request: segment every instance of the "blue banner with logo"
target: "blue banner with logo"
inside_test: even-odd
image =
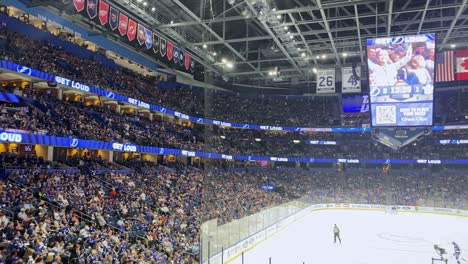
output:
[[[212,120],[199,117],[194,117],[183,113],[159,106],[147,103],[142,101],[109,91],[104,90],[93,86],[84,84],[67,78],[50,74],[8,61],[2,60],[0,63],[2,68],[22,74],[52,82],[79,90],[110,98],[122,102],[127,103],[154,111],[178,117],[184,119],[199,123],[210,124],[227,127],[231,127],[245,129],[251,129],[273,131],[285,131],[308,132],[324,132],[347,133],[371,133],[371,128],[358,127],[353,128],[349,127],[341,128],[337,127],[331,128],[315,128],[293,127],[287,127],[260,125],[255,125]],[[463,126],[437,126],[433,127],[434,131],[438,130],[455,129],[468,129],[468,125]]]
[[[52,136],[44,134],[19,132],[14,130],[0,130],[0,142],[6,143],[33,144],[54,146],[70,148],[78,148],[97,149],[122,152],[130,152],[145,153],[159,155],[170,155],[190,157],[196,157],[231,160],[257,161],[292,162],[315,163],[335,163],[337,162],[351,164],[367,163],[380,164],[459,164],[468,164],[468,160],[434,160],[428,159],[406,160],[362,159],[340,159],[318,158],[294,157],[279,157],[251,156],[224,154],[187,150],[183,150],[135,145],[130,143],[108,142],[93,140]]]

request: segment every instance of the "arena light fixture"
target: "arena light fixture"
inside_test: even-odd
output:
[[[281,15],[276,15],[278,16],[275,18],[280,19],[283,17]]]
[[[348,54],[346,52],[342,54],[344,56],[342,57],[347,57]]]
[[[227,138],[223,135],[221,135],[220,137],[221,139],[225,139]]]
[[[293,140],[294,145],[295,144],[299,144],[300,142],[300,140]]]
[[[313,67],[315,68],[312,69],[313,73],[317,73],[317,68]]]
[[[228,61],[224,58],[222,58],[221,61],[222,63],[226,63]]]
[[[213,56],[217,56],[217,53],[215,52],[212,53]]]
[[[171,19],[170,24],[173,24],[175,22],[172,20]]]
[[[150,10],[154,12],[156,9],[155,7],[151,7],[153,8]]]
[[[455,48],[456,46],[456,44],[451,44],[450,46],[451,48]]]
[[[227,68],[232,69],[234,65],[233,64],[232,62],[227,62],[226,64]]]
[[[288,27],[286,26],[285,25],[283,29],[285,30],[288,30]]]
[[[203,48],[206,49],[207,49],[207,45],[205,44],[203,44]]]
[[[147,6],[148,3],[145,1],[144,3],[143,1],[143,6]]]
[[[321,57],[318,55],[317,54],[316,59],[319,59]]]
[[[255,138],[256,143],[257,142],[261,142],[261,139],[259,138]]]
[[[304,52],[300,55],[303,57],[307,56],[306,55],[306,53]]]
[[[324,54],[320,57],[323,59],[326,59],[327,56]]]
[[[290,38],[291,39],[295,38],[291,35]]]

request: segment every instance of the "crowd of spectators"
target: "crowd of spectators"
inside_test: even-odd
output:
[[[444,172],[437,174],[392,171],[388,173],[368,170],[364,171],[352,170],[341,172],[336,170],[264,169],[211,170],[203,171],[186,166],[181,170],[124,173],[114,170],[96,172],[56,170],[50,173],[34,168],[31,163],[30,169],[12,171],[7,181],[0,181],[0,205],[2,209],[0,230],[2,234],[0,242],[2,258],[8,263],[23,260],[32,263],[81,263],[79,259],[92,263],[197,263],[199,226],[202,221],[217,218],[220,225],[258,212],[266,208],[302,198],[311,203],[352,203],[389,204],[466,208],[468,193],[466,189],[468,178],[464,173]],[[274,186],[272,191],[261,186]]]
[[[265,125],[300,126],[322,126],[339,125],[339,119],[340,113],[338,97],[283,97],[255,96],[251,97],[234,94],[224,94],[211,90],[206,93],[203,89],[191,88],[163,89],[158,87],[158,81],[152,76],[143,76],[120,67],[107,67],[96,61],[79,58],[48,42],[35,40],[2,27],[0,31],[0,39],[5,40],[1,54],[4,59],[49,73],[57,75],[125,95],[146,102],[151,103],[193,115],[231,122],[252,123]],[[211,100],[211,107],[206,111],[205,100]]]

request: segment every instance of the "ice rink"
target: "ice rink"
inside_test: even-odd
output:
[[[447,249],[449,263],[456,263],[452,257],[453,251],[452,240],[460,245],[462,252],[461,257],[467,260],[460,263],[468,263],[468,218],[452,216],[401,212],[397,214],[391,214],[383,212],[340,210],[312,212],[271,237],[245,253],[244,258],[244,264],[268,264],[271,256],[271,264],[413,264],[431,264],[431,258],[437,256],[432,245],[437,244]],[[333,226],[336,222],[341,230],[342,245],[333,243]],[[240,257],[228,263],[237,264],[242,264],[242,258]]]

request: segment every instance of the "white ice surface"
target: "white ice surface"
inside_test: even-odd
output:
[[[437,256],[432,245],[437,244],[446,249],[448,253],[449,263],[456,263],[452,258],[453,250],[452,241],[456,241],[462,249],[462,257],[467,261],[462,263],[468,264],[468,218],[443,215],[408,213],[389,214],[384,212],[337,210],[330,210],[312,212],[255,247],[244,254],[244,264],[269,264],[270,256],[273,264],[413,264],[431,264],[431,258]],[[341,231],[342,245],[333,243],[333,226],[336,222]],[[240,256],[229,264],[242,264],[242,258]]]

